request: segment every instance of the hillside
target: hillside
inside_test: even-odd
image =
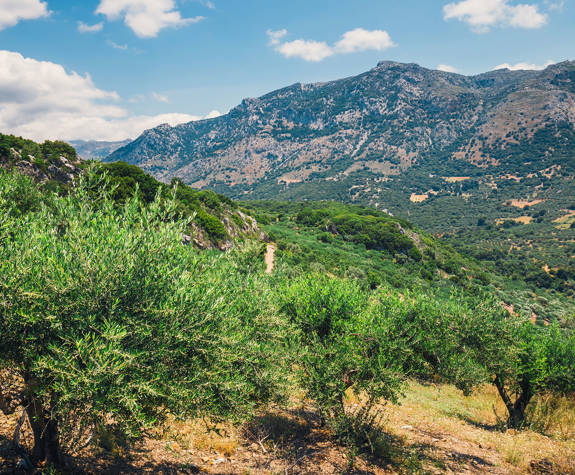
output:
[[[571,319],[575,316],[575,304],[569,290],[564,289],[565,280],[542,271],[532,263],[518,262],[518,256],[500,252],[491,254],[489,247],[480,255],[474,255],[475,248],[462,239],[453,241],[453,245],[404,220],[393,217],[374,208],[330,202],[278,202],[264,201],[246,201],[245,205],[277,248],[275,255],[278,266],[288,273],[298,269],[302,272],[320,272],[356,280],[366,287],[374,288],[380,285],[390,285],[402,289],[441,289],[446,292],[456,288],[467,294],[486,292],[495,294],[514,314],[540,322]],[[489,234],[495,231],[484,228],[481,238],[487,240]],[[528,273],[520,274],[526,268]]]
[[[145,203],[152,203],[160,192],[167,197],[173,194],[177,203],[179,216],[191,218],[188,236],[184,239],[201,248],[209,248],[228,249],[238,242],[248,238],[261,238],[260,231],[255,220],[241,211],[237,203],[226,197],[210,191],[197,191],[175,179],[169,186],[158,181],[135,166],[122,163],[103,164],[83,161],[79,158],[75,149],[64,142],[53,142],[47,141],[41,144],[14,136],[0,134],[0,168],[9,170],[14,169],[30,177],[38,184],[40,189],[67,193],[88,169],[93,169],[95,176],[107,176],[107,186],[113,189],[113,197],[118,202],[123,202],[138,191],[141,198]]]
[[[120,162],[104,164],[79,161],[72,147],[60,142],[39,144],[10,136],[1,136],[5,152],[0,173],[0,276],[0,472],[18,470],[75,473],[177,472],[192,473],[300,472],[305,473],[387,473],[465,471],[568,473],[573,470],[572,395],[575,388],[575,335],[572,303],[561,293],[529,287],[523,279],[513,283],[413,224],[373,208],[332,202],[235,202],[214,192],[193,190],[176,179],[165,185],[135,166]],[[253,215],[276,247],[275,263],[265,271],[263,249],[260,232]],[[58,181],[58,170],[69,163],[69,181]],[[228,252],[202,251],[198,247],[226,248],[226,241],[234,244]],[[226,225],[233,222],[242,233],[234,236]]]
[[[573,295],[575,264],[575,186],[575,62],[559,63],[541,71],[498,70],[471,77],[426,69],[413,64],[386,62],[359,76],[319,84],[296,84],[256,99],[247,99],[223,117],[171,127],[166,125],[145,132],[137,140],[111,154],[106,161],[121,160],[136,164],[165,182],[176,176],[195,187],[208,187],[240,199],[331,200],[368,205],[404,218],[448,240],[455,246],[485,261],[489,268],[503,271],[509,279],[527,278],[538,285]]]
[[[573,172],[574,163],[570,154],[575,118],[575,62],[559,63],[541,72],[500,70],[472,77],[426,69],[414,64],[382,62],[377,67],[359,76],[326,83],[294,85],[255,99],[247,99],[226,115],[213,119],[171,127],[166,125],[147,131],[133,142],[109,155],[107,161],[120,160],[139,165],[163,180],[176,176],[193,185],[226,188],[239,197],[242,193],[259,196],[296,189],[308,195],[299,185],[307,183],[332,182],[330,193],[337,187],[346,195],[349,179],[363,175],[364,186],[357,186],[347,199],[356,199],[364,193],[377,203],[380,191],[364,182],[367,177],[378,177],[382,188],[389,177],[400,177],[416,166],[433,165],[438,176],[473,170],[475,175],[529,173]]]

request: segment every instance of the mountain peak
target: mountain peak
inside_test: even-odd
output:
[[[214,187],[233,196],[258,195],[258,189],[273,194],[320,181],[330,188],[349,181],[354,188],[367,179],[388,180],[405,174],[431,161],[441,170],[454,165],[475,174],[475,168],[506,167],[509,173],[522,169],[523,161],[512,162],[510,147],[518,147],[538,158],[543,169],[558,164],[548,159],[556,150],[544,148],[554,140],[557,124],[566,124],[571,130],[575,122],[575,77],[572,62],[561,63],[542,71],[520,71],[498,70],[471,77],[434,71],[412,63],[382,61],[371,71],[357,76],[323,83],[304,85],[297,83],[257,98],[246,99],[228,114],[215,120],[207,120],[173,128],[163,125],[110,155],[107,160],[121,160],[139,165],[164,181],[176,176],[198,188]],[[383,184],[366,188],[383,190]]]

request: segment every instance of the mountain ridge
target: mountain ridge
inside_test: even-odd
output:
[[[256,98],[246,98],[225,116],[171,127],[166,125],[146,131],[133,142],[113,152],[105,161],[123,160],[140,166],[164,181],[176,176],[197,187],[213,187],[237,197],[245,194],[258,196],[258,185],[275,181],[287,185],[306,181],[311,174],[330,176],[353,171],[354,162],[366,162],[376,175],[389,176],[404,172],[428,153],[448,152],[451,158],[460,159],[485,167],[496,163],[486,150],[496,139],[475,148],[473,140],[487,137],[505,121],[503,138],[516,133],[522,124],[515,113],[531,106],[533,114],[533,130],[545,128],[547,121],[575,123],[575,62],[569,61],[550,66],[542,71],[520,71],[500,70],[469,76],[427,69],[417,65],[385,61],[365,73],[333,81],[309,84],[296,83]],[[336,165],[343,162],[348,165],[343,171]],[[530,138],[522,129],[521,140]],[[384,164],[378,167],[373,158]]]

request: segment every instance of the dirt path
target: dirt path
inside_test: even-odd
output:
[[[272,244],[268,244],[266,253],[265,257],[266,269],[266,273],[270,274],[272,273],[274,269],[275,259],[275,253],[276,249],[274,245]]]

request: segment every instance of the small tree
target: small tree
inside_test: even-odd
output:
[[[352,387],[359,392],[363,392],[373,401],[382,398],[395,399],[402,380],[398,365],[389,349],[389,342],[385,328],[371,322],[368,308],[368,296],[355,281],[331,278],[317,274],[303,276],[291,283],[280,295],[282,309],[296,328],[296,346],[299,352],[298,373],[301,384],[308,396],[314,400],[324,415],[336,419],[345,416],[344,400],[346,391]]]
[[[202,414],[228,417],[240,415],[278,394],[279,371],[270,365],[272,358],[277,366],[273,340],[281,342],[281,327],[271,321],[264,284],[249,271],[237,272],[232,262],[195,251],[192,247],[181,245],[187,223],[175,220],[160,199],[146,207],[135,197],[118,206],[104,193],[96,206],[82,186],[71,196],[55,199],[51,210],[45,207],[10,221],[9,227],[0,227],[0,367],[13,369],[24,381],[22,397],[34,434],[33,460],[62,464],[62,441],[71,433],[109,423],[128,436],[135,436],[170,413],[180,416]]]
[[[291,284],[282,294],[282,308],[298,330],[301,351],[300,382],[309,395],[321,408],[336,418],[344,414],[343,397],[349,388],[367,395],[372,403],[382,398],[396,402],[401,391],[402,384],[407,377],[434,378],[438,376],[468,392],[477,384],[489,381],[489,373],[483,364],[482,352],[496,353],[499,347],[498,336],[505,328],[502,324],[503,312],[493,300],[484,298],[466,299],[460,293],[444,294],[440,292],[413,292],[384,288],[373,294],[365,293],[355,282],[316,276],[303,277]]]
[[[487,366],[491,368],[495,376],[493,381],[508,411],[508,427],[520,429],[526,425],[529,404],[537,395],[545,392],[563,394],[575,392],[575,333],[572,329],[562,328],[557,324],[546,327],[535,326],[528,321],[516,326],[510,344],[511,349],[503,363],[493,369],[493,360],[489,359]]]

